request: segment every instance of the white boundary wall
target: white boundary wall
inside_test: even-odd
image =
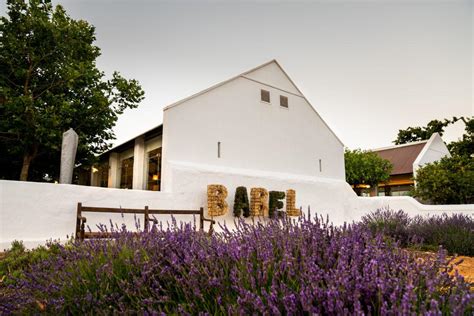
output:
[[[222,184],[227,187],[229,194],[227,200],[231,211],[226,215],[219,217],[219,220],[228,223],[233,223],[232,208],[236,186],[246,186],[250,194],[250,187],[262,187],[268,190],[286,191],[288,189],[296,190],[297,205],[302,207],[306,211],[309,205],[312,214],[317,213],[325,216],[329,215],[330,220],[336,224],[341,224],[358,220],[364,215],[378,209],[387,208],[395,210],[403,210],[410,215],[427,215],[459,213],[474,215],[474,204],[464,205],[424,205],[410,197],[359,197],[345,181],[280,173],[265,172],[254,170],[235,169],[185,163],[181,162],[173,162],[171,178],[173,191],[185,196],[190,195],[195,196],[200,205],[206,206],[206,189],[208,184]]]
[[[189,209],[196,208],[199,204],[195,201],[187,200],[182,196],[159,192],[102,188],[63,184],[54,184],[0,180],[0,251],[8,247],[13,240],[22,240],[27,247],[33,247],[39,244],[44,244],[46,240],[54,239],[64,241],[75,232],[77,203],[82,202],[84,206],[136,208],[143,208],[147,205],[152,208]],[[133,215],[108,214],[84,213],[88,224],[92,230],[98,231],[96,225],[100,223],[108,225],[111,220],[121,226],[122,222],[132,229],[135,227],[135,220]],[[181,218],[189,221],[193,220],[192,216],[182,216]],[[166,221],[170,220],[171,216],[164,216],[159,220]],[[143,223],[143,217],[139,215],[139,220]]]
[[[13,240],[22,240],[27,247],[33,247],[51,239],[65,240],[74,233],[77,203],[82,202],[84,206],[92,206],[134,208],[142,208],[146,205],[156,209],[196,209],[206,206],[206,194],[207,184],[222,184],[227,187],[229,194],[227,200],[230,210],[226,215],[216,218],[220,223],[233,224],[232,206],[236,187],[242,185],[247,187],[249,192],[251,187],[262,187],[268,190],[279,190],[296,189],[297,206],[302,206],[305,212],[310,205],[312,214],[316,212],[322,215],[329,215],[330,220],[336,224],[359,220],[363,215],[380,208],[402,209],[411,215],[429,215],[447,213],[461,213],[474,215],[474,205],[423,205],[409,197],[357,197],[348,184],[343,181],[287,174],[279,174],[252,170],[221,168],[173,162],[171,170],[173,193],[115,189],[59,184],[51,184],[0,180],[0,250],[7,248]],[[95,224],[108,224],[111,219],[120,226],[124,222],[130,229],[135,227],[133,215],[93,214],[86,214],[90,228],[96,230]],[[178,221],[193,221],[191,216],[177,216]],[[170,221],[170,215],[157,218],[162,221]]]

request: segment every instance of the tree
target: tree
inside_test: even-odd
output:
[[[445,129],[448,125],[456,123],[459,120],[465,120],[463,117],[459,118],[453,116],[452,120],[446,119],[442,121],[436,119],[429,122],[426,127],[409,127],[404,130],[399,130],[396,140],[394,142],[396,145],[408,143],[417,141],[426,140],[430,138],[432,134],[437,133],[441,136],[443,135]]]
[[[387,160],[382,158],[373,152],[367,151],[363,151],[359,149],[351,150],[346,149],[344,156],[345,160],[346,177],[346,181],[353,186],[354,190],[359,195],[361,194],[360,189],[358,186],[364,184],[369,185],[372,187],[376,187],[380,182],[384,182],[388,180],[392,169],[392,164]]]
[[[428,164],[417,170],[415,179],[416,183],[415,190],[415,196],[424,202],[439,204],[469,204],[474,203],[474,158],[468,156],[456,155],[451,157],[445,157],[438,161]]]
[[[0,177],[7,178],[18,177],[22,180],[28,180],[33,174],[36,181],[40,180],[45,174],[57,175],[62,134],[71,127],[79,134],[79,145],[75,162],[85,164],[92,161],[95,155],[109,148],[108,141],[114,138],[112,128],[125,109],[137,107],[145,94],[136,80],[127,80],[115,71],[107,81],[103,72],[96,68],[96,60],[100,55],[100,49],[93,44],[95,40],[95,28],[84,20],[75,20],[69,17],[60,5],[53,8],[50,0],[7,0],[8,16],[0,18],[0,156],[9,161],[8,168],[3,168]]]
[[[395,143],[409,142],[419,140],[428,139],[432,133],[437,132],[441,135],[444,131],[444,127],[460,120],[464,122],[465,126],[465,132],[462,136],[462,138],[447,145],[452,156],[443,158],[439,161],[427,164],[417,170],[415,180],[416,184],[414,194],[415,197],[426,203],[443,204],[453,204],[474,203],[474,119],[462,117],[458,118],[454,117],[452,120],[445,119],[444,123],[437,120],[433,120],[425,127],[409,128],[405,130],[400,130]]]
[[[448,148],[451,154],[454,156],[472,157],[474,153],[474,119],[470,118],[461,118],[465,125],[465,132],[460,140],[452,142],[448,144]]]

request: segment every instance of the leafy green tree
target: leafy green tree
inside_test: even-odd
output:
[[[71,127],[79,134],[79,144],[76,162],[85,164],[91,161],[95,155],[109,148],[108,141],[114,138],[112,128],[125,109],[137,107],[145,94],[136,80],[127,80],[115,71],[109,80],[96,66],[96,60],[100,55],[100,49],[94,45],[96,29],[85,21],[71,19],[60,5],[53,8],[50,0],[7,0],[7,16],[0,18],[0,154],[8,163],[8,167],[1,170],[0,178],[19,178],[23,180],[33,179],[29,175],[35,175],[34,180],[39,180],[46,174],[57,175],[62,134]],[[35,170],[34,174],[30,172],[30,167]]]
[[[361,189],[357,186],[364,184],[369,185],[372,187],[377,187],[378,183],[388,181],[393,165],[387,160],[382,158],[373,152],[367,151],[363,151],[359,149],[353,150],[346,149],[344,156],[345,160],[346,181],[353,186],[355,192],[359,195],[361,194]]]
[[[465,124],[465,132],[460,140],[452,142],[448,144],[448,148],[451,154],[454,156],[472,157],[474,153],[474,119],[470,118],[462,118]]]
[[[409,128],[405,130],[400,130],[395,143],[405,143],[414,141],[428,139],[435,131],[442,135],[446,126],[454,123],[460,120],[464,122],[465,126],[465,132],[460,140],[452,142],[447,145],[452,157],[446,157],[436,162],[428,164],[417,170],[415,179],[416,183],[414,196],[426,203],[443,204],[453,204],[474,203],[474,119],[462,117],[458,118],[455,117],[451,120],[445,119],[444,122],[433,120],[425,127]]]
[[[474,203],[474,158],[466,156],[457,155],[450,157],[445,157],[438,161],[428,164],[417,170],[415,179],[416,183],[414,195],[422,201],[427,203],[442,204],[469,204]]]
[[[250,216],[250,206],[247,192],[247,188],[243,186],[241,186],[236,188],[236,190],[234,198],[234,205],[233,212],[235,217],[240,217],[242,214],[245,218]]]
[[[404,130],[399,130],[396,140],[394,142],[396,145],[408,143],[417,141],[426,140],[430,138],[432,134],[437,133],[441,136],[444,134],[444,130],[448,125],[456,123],[459,120],[465,118],[461,117],[462,118],[453,117],[453,120],[445,119],[442,121],[436,119],[431,121],[424,127],[409,127]]]

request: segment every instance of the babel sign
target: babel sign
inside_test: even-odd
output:
[[[225,215],[228,211],[229,207],[226,201],[228,194],[227,188],[223,185],[217,184],[212,184],[207,186],[207,207],[209,216],[218,216]],[[269,217],[269,192],[264,188],[251,188],[250,193],[250,216]],[[285,192],[287,193],[281,192],[278,196],[277,200],[282,200],[286,195],[286,215],[291,216],[299,216],[302,212],[297,208],[295,207],[296,201],[296,193],[294,189],[290,189]],[[282,205],[282,202],[278,202],[277,204],[273,201],[273,205]],[[241,189],[246,189],[243,187],[238,187]]]
[[[207,190],[208,211],[208,215],[212,217],[217,216],[225,215],[228,211],[228,205],[225,200],[228,194],[225,186],[216,184],[208,185]]]

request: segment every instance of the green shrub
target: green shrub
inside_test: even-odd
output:
[[[469,204],[474,203],[474,159],[470,157],[457,156],[443,158],[439,161],[427,164],[418,170],[416,174],[416,179],[415,196],[425,202],[436,204]]]
[[[395,239],[400,242],[401,246],[408,246],[409,242],[410,236],[408,228],[410,224],[411,220],[409,216],[404,212],[400,210],[397,212],[387,209],[383,210],[378,210],[367,215],[362,218],[362,224],[368,227],[373,234],[382,233],[385,235]]]
[[[439,216],[433,216],[425,218],[420,216],[415,217],[411,222],[409,229],[411,234],[420,240],[420,245],[423,250],[433,250],[440,246],[446,249],[449,253],[470,256],[474,256],[474,220],[470,216],[459,214],[454,214],[450,216],[443,214]]]
[[[21,241],[12,241],[11,248],[4,253],[4,257],[0,261],[0,279],[5,284],[10,284],[16,282],[16,280],[23,278],[25,272],[29,270],[31,266],[46,259],[53,254],[59,254],[59,248],[58,244],[49,244],[46,246],[40,246],[32,250],[27,250]]]
[[[388,180],[390,176],[390,173],[393,167],[390,161],[382,158],[373,152],[367,151],[363,151],[359,149],[353,150],[346,149],[344,154],[345,166],[346,182],[352,185],[357,195],[361,195],[361,189],[358,185],[369,185],[372,187],[377,186],[380,182],[384,182]]]
[[[240,217],[242,214],[245,218],[250,216],[250,206],[246,187],[242,186],[238,186],[236,190],[234,200],[234,205],[233,212],[235,217]]]
[[[270,191],[269,194],[269,217],[273,217],[275,216],[275,212],[277,212],[282,209],[284,205],[282,200],[281,202],[281,200],[285,198],[285,192],[279,191]]]
[[[447,250],[450,254],[456,254],[470,256],[474,256],[474,220],[471,216],[460,214],[433,216],[426,217],[418,216],[411,218],[405,212],[401,211],[396,212],[391,210],[377,210],[377,211],[367,215],[362,218],[361,225],[365,226],[370,229],[373,234],[381,233],[399,242],[401,246],[414,248],[422,250],[436,251],[440,246]]]

